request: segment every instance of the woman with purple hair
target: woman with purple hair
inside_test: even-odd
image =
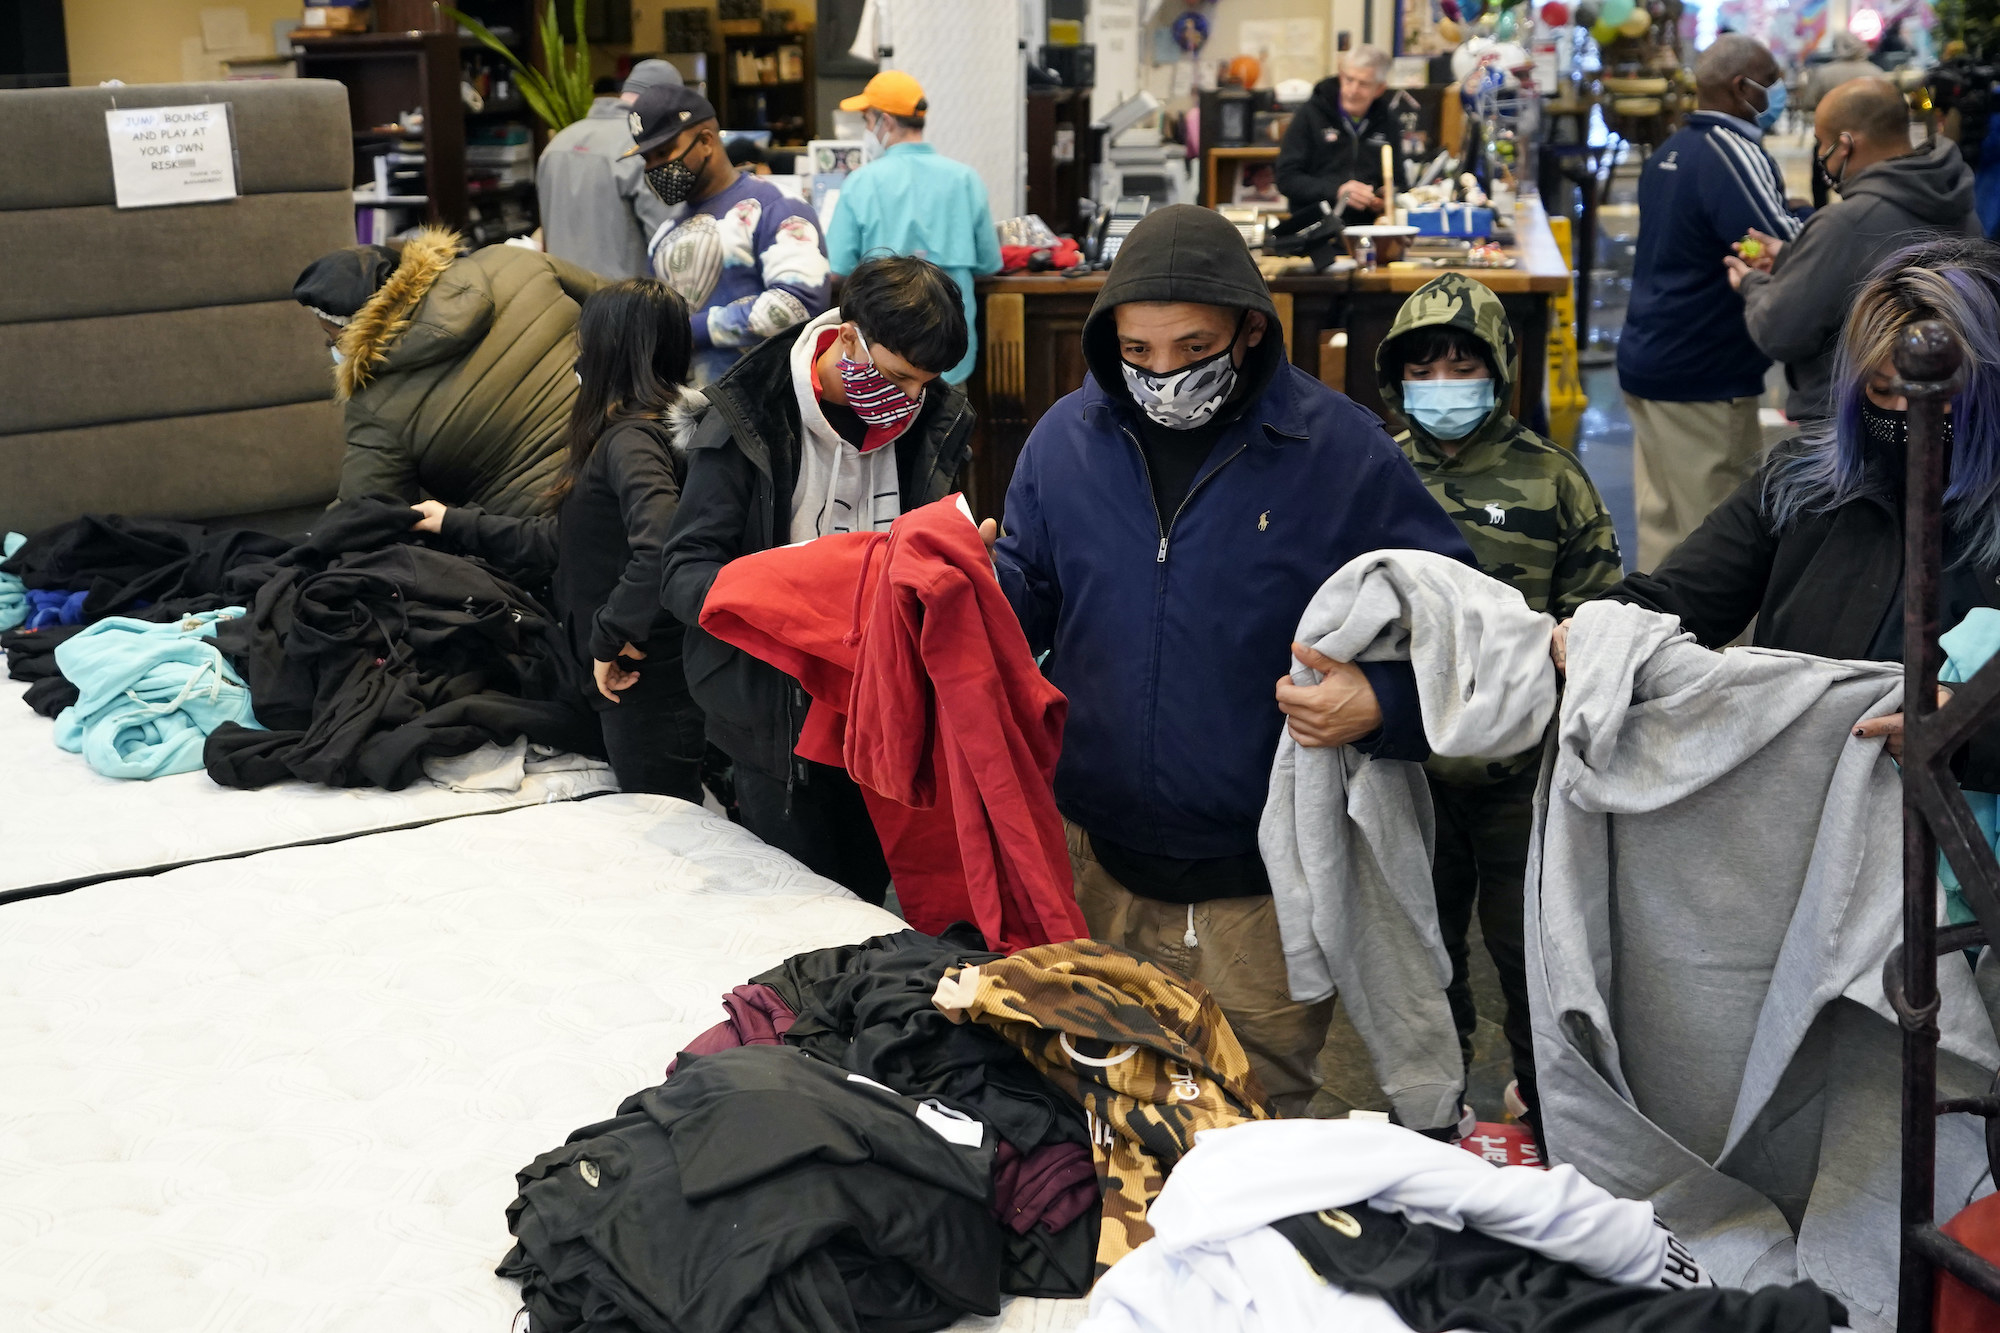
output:
[[[1908,416],[1891,355],[1901,333],[1916,321],[1939,320],[1956,334],[1965,351],[1966,381],[1949,403],[1941,625],[1950,629],[1976,607],[2000,604],[2000,247],[1984,240],[1948,239],[1913,246],[1886,259],[1856,292],[1835,355],[1833,420],[1776,447],[1758,471],[1651,573],[1630,575],[1604,596],[1673,615],[1705,646],[1722,647],[1755,623],[1753,644],[1840,659],[1900,660],[1903,652],[1903,498]],[[1967,788],[2000,792],[2000,735],[1989,729],[1969,744],[1959,776]],[[1886,736],[1891,753],[1901,757],[1901,714],[1863,722],[1864,734]],[[1557,631],[1557,661],[1561,665],[1565,633]]]

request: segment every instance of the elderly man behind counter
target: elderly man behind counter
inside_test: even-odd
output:
[[[1286,131],[1276,165],[1277,182],[1295,214],[1310,210],[1316,217],[1322,201],[1340,211],[1347,225],[1366,224],[1385,211],[1380,151],[1387,145],[1392,151],[1396,175],[1402,173],[1400,138],[1391,115],[1386,81],[1391,56],[1374,46],[1360,45],[1342,56],[1338,75],[1319,82],[1309,101],[1295,113]]]
[[[1973,174],[1950,139],[1920,150],[1911,148],[1907,102],[1888,79],[1873,77],[1849,80],[1831,89],[1818,104],[1814,120],[1816,168],[1841,198],[1808,219],[1796,239],[1786,242],[1753,230],[1753,245],[1723,259],[1731,283],[1742,295],[1748,330],[1762,352],[1784,363],[1788,385],[1787,414],[1794,422],[1813,422],[1833,415],[1833,352],[1854,295],[1868,274],[1887,256],[1931,234],[1977,237],[1982,233],[1975,210]]]

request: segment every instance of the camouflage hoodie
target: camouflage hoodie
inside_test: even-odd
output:
[[[1447,273],[1419,288],[1403,306],[1376,355],[1381,398],[1405,429],[1395,437],[1433,496],[1459,526],[1483,572],[1517,588],[1531,607],[1563,619],[1616,584],[1623,575],[1614,526],[1592,481],[1574,454],[1520,424],[1508,410],[1515,374],[1515,338],[1500,300],[1489,288],[1461,274]],[[1462,440],[1456,455],[1448,455],[1435,439],[1402,416],[1401,360],[1395,354],[1396,340],[1416,330],[1446,324],[1470,332],[1486,349],[1497,374],[1495,407],[1485,421]],[[1430,771],[1446,781],[1474,784],[1499,780],[1529,766],[1533,753],[1505,761],[1432,759]]]

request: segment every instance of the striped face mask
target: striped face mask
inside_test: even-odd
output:
[[[874,364],[871,359],[857,361],[842,357],[837,363],[848,405],[864,423],[879,430],[897,427],[917,414],[922,405],[922,392],[914,399],[883,376]],[[857,327],[855,335],[864,352],[869,350]]]

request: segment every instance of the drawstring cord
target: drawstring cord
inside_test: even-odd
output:
[[[1194,919],[1194,906],[1191,902],[1187,907],[1187,925],[1183,940],[1184,946],[1192,950],[1199,947],[1199,941],[1196,933]]]
[[[225,682],[217,662],[207,660],[189,676],[174,699],[164,703],[152,703],[144,699],[134,690],[129,689],[124,692],[126,697],[146,712],[158,715],[174,712],[192,696],[201,691],[204,678],[208,679],[206,691],[210,705],[216,703]]]

